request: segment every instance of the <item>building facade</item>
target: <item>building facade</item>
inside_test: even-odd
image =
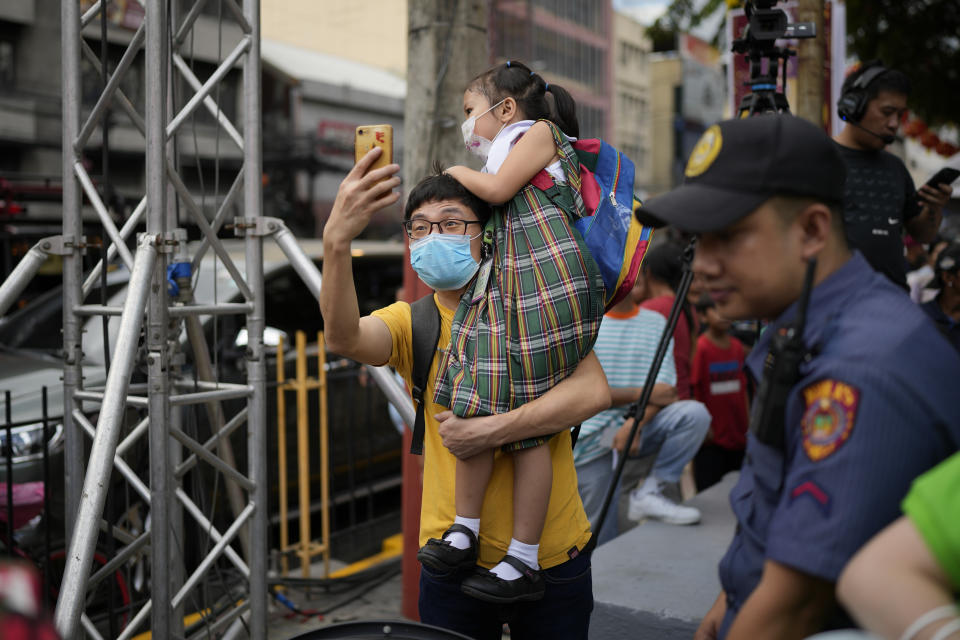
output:
[[[576,102],[581,135],[585,137],[602,137],[610,140],[612,130],[613,64],[612,60],[613,12],[610,0],[491,0],[489,29],[491,62],[513,59],[521,60],[540,73],[549,82],[555,82],[569,91]]]
[[[614,89],[612,108],[613,133],[610,141],[635,163],[635,190],[641,195],[648,190],[652,180],[652,168],[651,145],[652,140],[650,92],[650,70],[649,61],[651,46],[643,25],[627,15],[616,11],[613,19],[614,31],[613,71]]]
[[[651,53],[649,65],[650,69],[651,105],[651,155],[650,182],[648,187],[649,195],[655,195],[670,190],[676,183],[680,174],[680,141],[682,86],[683,63],[677,52]]]

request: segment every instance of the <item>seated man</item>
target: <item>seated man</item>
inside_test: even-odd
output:
[[[672,338],[660,369],[641,423],[640,435],[627,447],[632,420],[624,420],[624,413],[628,406],[639,399],[667,321],[660,313],[637,305],[648,296],[645,279],[641,275],[634,290],[635,295],[627,297],[610,310],[603,319],[594,349],[608,379],[613,407],[584,422],[574,453],[581,499],[595,529],[612,473],[613,458],[611,446],[622,454],[641,456],[656,455],[652,469],[641,486],[631,492],[628,517],[633,520],[651,518],[678,525],[695,524],[702,514],[695,508],[678,504],[662,493],[664,485],[678,483],[684,467],[696,454],[710,426],[710,417],[703,404],[690,400],[678,400]],[[618,490],[611,502],[612,508],[599,532],[598,543],[602,544],[616,535]]]
[[[463,420],[426,399],[420,541],[421,547],[430,538],[441,538],[448,524],[454,520],[454,482],[456,457],[464,457],[520,439],[557,434],[546,445],[552,450],[553,488],[538,555],[546,590],[542,600],[501,607],[468,596],[460,591],[461,574],[437,574],[423,566],[421,571],[419,609],[421,621],[483,640],[500,640],[503,623],[509,621],[512,638],[586,638],[593,603],[589,553],[581,553],[591,536],[590,527],[577,494],[569,427],[610,405],[606,382],[596,357],[591,353],[571,375],[542,397],[506,414]],[[401,301],[360,318],[352,273],[350,245],[376,212],[397,201],[397,164],[366,172],[381,151],[374,149],[361,159],[343,181],[324,232],[324,280],[320,303],[329,349],[367,364],[393,366],[409,384],[412,371],[411,314],[409,304]],[[481,243],[479,229],[489,214],[489,207],[446,174],[426,178],[410,192],[404,216],[432,223],[431,233],[469,233],[471,256],[479,263]],[[511,459],[498,454],[484,500],[479,539],[479,564],[489,569],[505,555],[512,532],[513,466]],[[439,287],[433,297],[441,316],[440,350],[449,344],[453,314],[468,284],[452,291]],[[437,362],[434,358],[424,398],[432,399]],[[456,267],[469,267],[468,261],[458,260],[439,273],[445,278]],[[431,285],[430,274],[420,273],[421,279]],[[432,262],[439,267],[443,255],[438,253]]]

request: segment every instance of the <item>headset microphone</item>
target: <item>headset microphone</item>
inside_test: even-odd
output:
[[[858,123],[842,118],[846,122],[853,126],[874,136],[881,140],[885,146],[891,144],[897,139],[895,135],[885,134],[880,134],[864,127]]]

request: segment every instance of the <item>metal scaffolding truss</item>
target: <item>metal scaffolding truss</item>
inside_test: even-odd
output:
[[[252,638],[266,638],[267,574],[266,376],[263,240],[269,236],[276,242],[315,297],[319,297],[322,275],[281,221],[262,215],[261,105],[259,0],[212,0],[241,27],[241,39],[203,83],[195,75],[182,48],[208,0],[140,0],[146,16],[84,119],[79,73],[84,59],[101,71],[101,60],[82,37],[82,30],[97,18],[108,2],[97,0],[81,15],[79,0],[61,2],[63,234],[38,241],[0,287],[0,315],[4,315],[50,254],[63,258],[63,361],[66,529],[68,549],[54,620],[63,638],[104,637],[85,610],[93,589],[113,572],[149,548],[150,599],[130,615],[117,637],[127,639],[148,628],[156,638],[184,637],[183,621],[187,597],[204,613],[203,637],[248,633]],[[144,136],[146,177],[143,197],[119,229],[84,162],[86,145],[110,109],[119,109]],[[242,152],[243,166],[210,221],[182,179],[174,160],[175,134],[202,105]],[[232,384],[217,381],[200,318],[229,314],[246,316],[246,381]],[[120,316],[103,386],[84,386],[83,323],[92,316]],[[115,471],[149,510],[150,525],[131,535],[105,519],[105,505]],[[192,290],[202,257],[212,249],[244,299],[238,304],[194,299]],[[184,486],[184,477],[202,463],[224,480],[231,513],[217,513],[216,524]],[[123,307],[84,302],[107,268],[118,261],[130,271]],[[207,575],[223,565],[240,577],[242,594],[217,607],[195,596]],[[85,196],[104,228],[105,259],[84,274],[82,260],[87,247],[80,213]],[[242,67],[242,123],[235,127],[216,103],[216,86],[237,66]],[[410,424],[414,417],[410,398],[385,367],[368,367],[375,381]],[[141,115],[120,85],[141,49],[145,50],[145,109]],[[184,519],[190,517],[213,545],[187,571],[184,556]],[[203,405],[212,435],[202,443],[182,427],[182,407]],[[234,263],[219,236],[229,221],[244,239],[244,270]],[[93,562],[102,530],[122,544],[95,572]],[[228,437],[245,425],[247,447],[244,468],[238,468]],[[178,227],[178,211],[185,211],[203,239],[190,256],[186,230]],[[133,451],[148,449],[149,469],[146,479],[127,456]],[[170,86],[174,81],[193,89],[175,112]],[[222,401],[245,400],[245,407],[227,417]],[[146,415],[131,427],[126,420],[130,407]],[[186,379],[180,367],[192,355],[193,375]],[[171,278],[182,284],[177,298],[167,292]],[[146,373],[146,382],[130,382],[137,371]],[[229,217],[239,206],[243,215]]]
[[[245,593],[227,608],[209,613],[204,632],[218,634],[244,626],[254,638],[266,637],[267,518],[264,311],[262,248],[263,238],[283,225],[267,225],[262,217],[259,0],[217,0],[243,31],[238,44],[219,61],[214,72],[203,82],[194,74],[183,49],[207,0],[185,3],[174,0],[142,0],[146,15],[88,113],[81,110],[80,73],[82,59],[100,69],[102,61],[82,38],[82,30],[100,16],[108,2],[100,0],[81,15],[78,0],[62,1],[63,183],[63,235],[39,244],[0,291],[0,310],[36,268],[44,251],[62,254],[64,269],[64,414],[68,553],[55,614],[56,626],[63,637],[102,636],[84,612],[90,588],[116,567],[149,545],[151,598],[131,616],[118,638],[128,638],[148,628],[158,638],[183,637],[184,601],[218,562],[226,562],[247,581]],[[109,109],[119,110],[144,135],[146,192],[128,219],[118,229],[83,161],[88,142]],[[243,167],[211,222],[185,184],[174,161],[175,135],[201,107],[209,111],[225,136],[242,151]],[[105,499],[115,470],[150,510],[150,528],[121,548],[108,564],[92,574],[94,553],[103,524]],[[245,314],[248,337],[245,384],[227,384],[214,380],[199,316]],[[81,206],[85,196],[104,228],[107,261],[119,261],[131,271],[122,308],[84,303],[106,265],[100,264],[84,275]],[[190,278],[207,250],[212,250],[235,283],[245,302],[230,304],[169,297],[167,282],[172,273]],[[86,317],[120,314],[120,323],[103,388],[84,388],[82,322]],[[181,484],[185,474],[199,464],[207,464],[224,478],[231,499],[232,519],[222,532],[216,528]],[[237,66],[242,67],[242,123],[235,127],[215,100],[217,86]],[[215,543],[187,575],[182,559],[184,519],[190,517]],[[214,436],[200,443],[182,429],[181,406],[205,405]],[[142,115],[120,86],[140,51],[144,51],[145,106]],[[237,205],[243,214],[230,220],[245,238],[245,264],[242,270],[231,259],[219,235]],[[246,423],[246,468],[238,469],[226,436]],[[199,230],[204,241],[194,255],[188,255],[185,230],[177,227],[180,209]],[[148,477],[124,458],[144,438],[150,454]],[[192,345],[197,379],[181,379],[181,343]],[[128,406],[145,408],[147,417],[127,433],[124,421]],[[244,398],[246,407],[227,421],[220,402]],[[170,97],[174,82],[193,90],[179,108]],[[135,370],[146,370],[146,384],[130,385]],[[99,407],[95,426],[88,419],[83,405]],[[231,544],[242,539],[243,557]],[[128,245],[136,232],[135,251]]]

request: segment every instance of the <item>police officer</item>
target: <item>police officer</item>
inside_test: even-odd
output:
[[[749,374],[759,383],[743,469],[730,499],[739,527],[719,569],[722,591],[697,632],[696,639],[804,638],[840,620],[833,587],[845,563],[864,542],[899,515],[899,504],[913,478],[948,456],[960,443],[960,408],[954,387],[960,376],[960,358],[908,297],[847,246],[840,209],[844,193],[844,164],[831,140],[817,127],[790,115],[767,115],[718,123],[706,130],[690,156],[683,186],[650,201],[637,215],[649,223],[668,224],[699,236],[693,265],[721,314],[731,319],[761,318],[771,322],[746,361]]]

